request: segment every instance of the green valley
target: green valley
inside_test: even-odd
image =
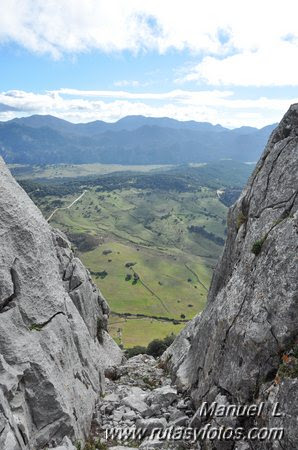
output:
[[[204,308],[213,269],[222,250],[225,237],[227,207],[220,199],[220,192],[238,189],[243,185],[253,167],[239,163],[236,170],[232,163],[225,162],[215,168],[210,164],[203,166],[186,166],[158,169],[145,173],[135,171],[131,173],[118,171],[107,175],[69,178],[63,176],[57,181],[56,177],[28,180],[28,170],[22,183],[46,218],[50,218],[51,225],[64,231],[71,241],[78,255],[89,270],[95,283],[106,298],[111,308],[110,331],[114,338],[126,348],[138,345],[146,345],[155,338],[162,338],[172,333],[177,334],[187,321]],[[216,169],[217,179],[212,175]],[[56,170],[63,171],[59,166]]]

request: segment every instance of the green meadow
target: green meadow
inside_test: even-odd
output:
[[[76,252],[90,272],[94,281],[109,303],[111,311],[109,328],[112,335],[126,348],[137,345],[146,345],[155,338],[162,338],[172,333],[177,334],[187,321],[204,308],[213,270],[222,251],[225,237],[227,208],[226,204],[235,200],[252,169],[249,165],[229,161],[196,166],[158,167],[116,166],[90,165],[76,166],[68,165],[33,167],[30,179],[30,168],[16,167],[23,186],[53,226],[61,229],[67,234]]]
[[[217,236],[224,238],[226,207],[219,201],[215,192],[206,188],[196,192],[186,193],[167,192],[132,189],[118,190],[110,192],[96,192],[96,188],[91,188],[71,209],[57,210],[51,221],[53,225],[65,231],[75,242],[78,236],[92,235],[98,244],[88,251],[78,249],[79,256],[91,272],[94,281],[107,300],[113,313],[143,314],[148,316],[167,317],[175,320],[190,319],[204,307],[214,265],[223,247],[200,235],[189,231],[190,226],[200,226]],[[153,338],[163,337],[172,332],[176,334],[183,325],[149,319],[126,319],[116,326],[112,324],[117,316],[111,316],[111,332],[116,339],[120,337],[124,347],[148,344]],[[70,204],[76,196],[70,196],[63,201],[64,205]],[[44,205],[49,205],[49,199],[44,199]],[[138,278],[136,283],[134,273]]]

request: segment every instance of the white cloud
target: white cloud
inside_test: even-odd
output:
[[[188,69],[186,74],[176,80],[179,84],[190,81],[196,81],[205,83],[215,86],[256,86],[260,87],[269,86],[298,86],[297,70],[298,68],[298,47],[286,41],[275,44],[277,46],[266,49],[262,48],[255,51],[247,51],[227,57],[223,59],[207,56],[198,64]]]
[[[138,80],[118,80],[113,83],[115,87],[137,87],[144,86],[144,84],[139,82]]]
[[[58,95],[78,96],[85,97],[119,98],[132,100],[134,99],[157,100],[181,99],[190,98],[196,98],[199,100],[210,101],[214,98],[228,97],[234,93],[230,91],[211,90],[213,91],[195,91],[175,90],[163,93],[143,92],[133,93],[125,91],[89,90],[82,90],[76,89],[62,88],[56,91],[51,91]]]
[[[49,53],[55,58],[59,58],[65,53],[73,54],[96,49],[105,52],[120,52],[126,50],[134,52],[153,50],[163,53],[171,49],[191,51],[203,58],[201,62],[190,69],[180,80],[184,82],[195,80],[213,85],[277,85],[298,85],[298,78],[296,74],[298,55],[298,30],[297,26],[298,6],[297,0],[284,0],[282,4],[276,0],[251,1],[247,2],[236,0],[161,0],[83,0],[1,0],[0,43],[13,41],[34,52]]]
[[[95,120],[115,121],[127,115],[142,115],[154,117],[170,117],[180,120],[208,121],[214,124],[219,123],[224,126],[235,127],[246,125],[261,127],[279,121],[291,104],[298,101],[294,98],[274,99],[263,97],[255,99],[236,99],[231,91],[221,91],[217,90],[199,91],[176,90],[163,93],[133,93],[125,91],[84,91],[64,88],[58,91],[51,91],[39,94],[17,90],[0,93],[0,102],[20,110],[0,113],[0,120],[8,120],[14,117],[35,114],[50,114],[74,122],[87,122]]]
[[[188,48],[195,51],[207,50],[218,51],[221,45],[217,37],[217,31],[216,18],[213,13],[218,10],[226,17],[225,9],[219,0],[212,0],[206,5],[196,0],[177,1],[141,0],[53,0],[45,2],[44,0],[2,0],[1,5],[0,28],[0,37],[1,41],[10,40],[17,42],[30,50],[38,52],[48,52],[57,57],[65,52],[79,52],[94,49],[99,49],[106,52],[128,50],[136,52],[142,49],[155,49],[162,53],[171,48],[181,49]]]

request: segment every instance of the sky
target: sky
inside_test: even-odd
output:
[[[298,0],[257,0],[45,0],[0,0],[0,121],[36,114],[50,114],[76,123],[97,120],[113,122],[127,115],[142,115],[154,117],[170,117],[180,120],[206,121],[232,128],[245,125],[259,127],[279,121],[290,105],[298,101]]]

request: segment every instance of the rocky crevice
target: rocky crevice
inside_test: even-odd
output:
[[[29,329],[32,330],[40,331],[56,317],[61,314],[65,316],[66,316],[65,312],[61,311],[59,311],[57,312],[47,320],[45,322],[39,323],[34,323],[30,325]]]
[[[110,448],[120,450],[121,439],[105,439],[106,429],[113,427],[146,430],[141,440],[125,443],[141,449],[161,448],[211,450],[266,450],[282,448],[289,450],[298,448],[297,418],[298,414],[298,369],[294,352],[298,342],[298,265],[297,254],[298,206],[297,202],[298,182],[298,105],[293,105],[271,136],[262,156],[240,198],[229,211],[227,239],[223,255],[214,272],[206,308],[202,314],[191,320],[159,361],[146,355],[140,355],[121,364],[123,356],[107,333],[109,308],[104,298],[92,282],[90,274],[73,254],[68,239],[58,231],[49,229],[43,218],[0,161],[1,207],[0,227],[7,239],[0,242],[0,263],[1,297],[5,300],[0,317],[0,447],[9,450],[34,450],[61,444],[56,450],[75,450],[70,440],[84,442],[88,436],[92,419],[92,435]],[[241,426],[247,432],[251,426],[283,427],[285,435],[278,441],[198,441],[191,444],[184,440],[174,442],[148,438],[153,427],[164,431],[172,427],[200,427],[205,424],[218,427]],[[238,404],[266,404],[260,417],[202,417],[198,412],[203,401],[225,405]],[[270,413],[277,401],[285,415],[275,417]],[[12,256],[22,263],[13,275]],[[31,333],[27,323],[35,325],[32,329],[43,333]]]
[[[190,398],[180,392],[171,384],[171,380],[161,366],[159,361],[148,355],[139,355],[130,359],[119,367],[112,367],[106,370],[106,393],[98,401],[93,418],[92,431],[92,436],[95,441],[99,440],[102,445],[112,449],[125,448],[138,448],[148,450],[155,448],[166,449],[173,449],[192,448],[192,445],[181,440],[164,440],[160,438],[167,433],[171,428],[188,426],[194,413],[192,402]],[[126,438],[119,436],[119,429],[128,434]],[[155,435],[150,434],[155,429]],[[111,435],[115,429],[115,436]]]

